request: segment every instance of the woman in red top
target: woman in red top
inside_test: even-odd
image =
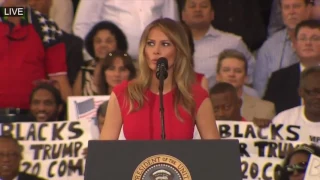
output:
[[[193,138],[194,128],[196,124],[202,139],[220,139],[214,116],[212,105],[208,97],[208,93],[195,81],[195,75],[191,63],[190,47],[184,45],[189,43],[188,38],[182,25],[170,19],[165,18],[156,20],[146,27],[141,38],[139,52],[139,67],[140,73],[137,79],[122,84],[114,88],[110,98],[105,121],[100,137],[101,140],[118,140],[122,125],[124,135],[126,140],[156,140],[161,139],[161,126],[159,110],[159,97],[158,93],[159,81],[156,77],[156,66],[157,60],[161,57],[165,57],[168,61],[168,76],[164,83],[163,95],[165,109],[164,114],[165,123],[166,139],[171,140],[190,140]]]

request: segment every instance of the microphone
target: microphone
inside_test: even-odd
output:
[[[158,59],[156,65],[157,65],[156,74],[157,79],[161,80],[160,79],[160,75],[162,74],[164,79],[162,80],[165,80],[168,76],[168,71],[167,73],[168,67],[168,62],[166,58],[162,57]]]
[[[163,97],[163,93],[164,81],[168,76],[168,71],[167,73],[168,67],[168,62],[166,58],[162,57],[158,59],[157,63],[156,76],[158,80],[159,78],[159,87],[160,105],[160,113],[161,131],[161,139],[164,140],[165,140],[166,136],[165,131],[165,127],[164,112]]]

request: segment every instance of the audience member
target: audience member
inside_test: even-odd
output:
[[[181,23],[175,21],[168,18],[163,18],[155,21],[148,25],[142,35],[139,47],[139,65],[140,73],[137,79],[129,82],[125,82],[114,88],[109,101],[106,118],[100,137],[101,140],[118,140],[123,124],[123,132],[127,140],[154,140],[161,139],[161,127],[159,121],[160,114],[159,109],[159,81],[156,76],[157,62],[160,57],[165,57],[168,62],[168,75],[165,80],[163,90],[164,96],[163,96],[165,111],[166,122],[165,126],[167,140],[187,139],[192,140],[194,128],[196,123],[202,139],[220,139],[215,120],[211,102],[208,97],[208,93],[195,81],[195,74],[191,63],[192,59],[188,42],[188,38]]]
[[[159,18],[170,18],[174,20],[179,20],[177,6],[175,0],[130,0],[130,5],[128,0],[118,0],[114,1],[106,0],[81,0],[78,7],[73,28],[74,33],[80,37],[84,38],[91,28],[97,23],[105,20],[110,21],[116,24],[119,28],[123,30],[128,39],[129,44],[129,48],[128,53],[136,60],[138,56],[138,46],[139,42],[142,32],[147,25],[153,21]]]
[[[268,26],[264,24],[263,10],[263,6],[269,3],[265,3],[266,0],[212,0],[213,6],[215,9],[215,20],[212,22],[213,26],[220,30],[233,33],[242,37],[243,40],[247,45],[251,51],[257,50],[262,44],[267,37],[266,26]],[[261,3],[262,5],[260,5],[260,1],[264,1],[264,3]]]
[[[66,48],[66,55],[67,69],[67,73],[70,85],[73,86],[74,83],[77,75],[80,69],[84,62],[82,52],[83,43],[82,39],[72,34],[71,35],[69,31],[63,31],[63,40],[65,44]],[[30,6],[41,13],[46,16],[49,16],[49,12],[52,7],[52,6],[57,5],[62,2],[61,1],[61,0],[28,0]],[[67,2],[71,0],[63,0],[63,1]],[[58,2],[58,4],[54,3]],[[61,6],[64,4],[60,5]]]
[[[60,93],[55,87],[50,84],[46,83],[43,83],[38,85],[38,86],[34,88],[30,96],[30,113],[33,119],[38,122],[47,122],[58,121],[61,113],[63,109],[63,102]]]
[[[302,144],[304,145],[299,145],[291,152],[290,152],[284,160],[279,176],[276,180],[303,180],[309,163],[310,156],[313,155],[320,157],[320,149],[318,146],[314,145],[310,145]]]
[[[270,36],[259,50],[257,54],[256,70],[254,77],[254,87],[258,92],[261,98],[264,95],[267,85],[269,79],[272,73],[280,69],[285,68],[293,64],[297,63],[299,59],[291,45],[295,42],[295,29],[297,25],[302,21],[307,20],[310,16],[310,12],[311,6],[308,0],[280,0],[281,4],[281,10],[284,21],[286,28]]]
[[[320,72],[320,66],[313,66],[315,67],[308,68],[302,72],[300,82],[299,90],[299,94],[304,101],[304,105],[295,107],[282,112],[273,119],[273,123],[280,124],[296,125],[301,127],[301,128],[305,134],[310,135],[310,139],[313,140],[320,145],[320,141],[316,142],[320,139],[320,134],[319,130],[320,126]]]
[[[72,29],[74,14],[73,9],[74,9],[73,5],[72,0],[45,0],[48,1],[52,1],[52,5],[50,9],[49,17],[55,21],[59,27],[60,28],[67,33],[71,34],[72,33]]]
[[[271,8],[270,19],[268,30],[269,37],[270,36],[281,29],[285,28],[281,14],[281,8],[280,1],[282,0],[273,0],[273,3]],[[312,4],[313,5],[311,13],[311,18],[313,19],[320,20],[320,0],[308,0],[305,2],[308,2]]]
[[[217,71],[217,82],[226,82],[231,84],[235,87],[237,91],[238,97],[242,99],[242,106],[241,113],[244,118],[249,121],[253,121],[257,119],[263,119],[268,122],[271,122],[271,120],[275,115],[275,107],[273,103],[266,101],[257,98],[254,90],[250,88],[245,86],[247,78],[247,67],[248,65],[244,55],[238,51],[234,50],[229,50],[227,49],[220,53],[218,58]]]
[[[0,85],[1,83],[0,91],[1,103],[0,101],[1,114],[3,115],[14,114],[14,118],[9,120],[18,121],[22,118],[24,118],[22,114],[28,113],[29,105],[29,96],[33,88],[33,82],[37,80],[49,78],[58,82],[63,99],[66,100],[67,96],[71,95],[71,90],[67,76],[67,69],[65,57],[65,44],[61,41],[62,37],[62,33],[54,22],[46,19],[42,14],[27,7],[27,0],[7,0],[1,5],[4,7],[26,7],[28,17],[24,18],[20,16],[8,16],[0,17],[0,66],[2,69],[0,75]]]
[[[107,21],[102,21],[95,25],[91,30],[86,37],[85,42],[85,47],[87,51],[93,59],[87,62],[86,66],[82,68],[82,70],[78,75],[74,86],[73,91],[75,95],[94,95],[98,94],[97,86],[99,85],[99,81],[95,77],[100,77],[99,64],[98,62],[102,59],[105,59],[108,54],[113,51],[118,50],[125,52],[128,50],[128,45],[126,37],[120,28],[111,22]]]
[[[210,97],[212,101],[216,120],[221,120],[242,121],[246,121],[241,115],[241,111],[242,101],[238,96],[237,90],[236,90],[234,86],[228,83],[222,82],[220,82],[213,86],[210,90]]]
[[[297,90],[299,86],[299,77],[301,72],[306,68],[316,65],[320,64],[320,21],[312,20],[304,21],[297,25],[296,32],[296,39],[294,46],[299,57],[300,62],[292,65],[288,67],[277,71],[273,73],[269,81],[267,90],[264,99],[270,101],[274,103],[276,107],[276,113],[298,106],[303,104]]]
[[[193,38],[192,33],[190,29],[186,24],[182,23],[182,24],[184,27],[188,36],[189,43],[190,47],[191,57],[192,55],[192,61],[191,61],[193,68],[194,66],[194,54],[195,50]],[[197,82],[199,82],[204,89],[207,90],[209,89],[208,85],[208,81],[206,77],[202,74],[196,72],[196,78]]]
[[[98,93],[100,95],[110,95],[114,87],[120,84],[124,81],[133,80],[136,76],[136,70],[134,66],[133,61],[129,55],[128,54],[121,51],[113,51],[108,54],[105,59],[98,63],[101,63],[99,73],[100,71],[100,76],[96,78],[99,78]]]
[[[195,64],[194,68],[196,72],[203,74],[208,78],[209,82],[209,88],[213,86],[215,82],[216,71],[216,67],[218,54],[226,48],[237,49],[244,54],[248,60],[249,68],[249,76],[251,76],[254,70],[254,58],[240,37],[233,34],[228,33],[220,31],[214,28],[211,24],[211,22],[214,18],[214,8],[210,1],[211,0],[188,0],[183,3],[182,15],[182,19],[188,26],[191,30],[193,37],[195,46],[194,63]]]
[[[108,101],[106,101],[100,105],[97,111],[96,122],[97,125],[100,132],[101,132],[102,128],[104,124],[106,113],[107,108],[108,104]]]
[[[20,171],[20,164],[23,157],[22,153],[23,153],[22,147],[19,144],[17,140],[12,137],[8,135],[1,135],[0,138],[0,179],[3,180],[45,180],[42,178],[40,178],[36,176],[21,172]]]

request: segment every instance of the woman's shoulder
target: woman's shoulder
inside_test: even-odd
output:
[[[192,93],[195,95],[208,95],[208,92],[202,87],[200,83],[194,83],[192,86]]]
[[[195,72],[196,76],[196,80],[201,82],[201,81],[204,76],[204,74],[196,73]]]

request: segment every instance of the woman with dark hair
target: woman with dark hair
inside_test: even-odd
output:
[[[136,70],[132,59],[128,54],[121,51],[114,51],[110,53],[109,53],[104,60],[100,62],[99,70],[100,74],[98,78],[97,76],[97,81],[99,81],[98,92],[99,95],[110,95],[114,87],[119,84],[126,80],[131,80],[135,78],[136,76]]]
[[[278,176],[277,180],[303,180],[305,175],[306,170],[308,165],[309,159],[311,155],[319,156],[320,158],[320,148],[316,145],[312,145],[314,144],[308,145],[304,144],[296,147],[293,151],[288,154],[283,163],[283,165],[279,175],[275,175]]]
[[[81,68],[83,69],[78,75],[73,90],[74,95],[96,95],[98,90],[97,87],[97,82],[94,78],[99,74],[100,74],[99,69],[99,64],[100,60],[106,58],[107,54],[113,51],[119,50],[127,53],[128,45],[126,37],[121,29],[111,22],[107,21],[102,21],[95,25],[88,34],[85,39],[85,47],[87,51],[93,59],[87,62],[85,66]]]

